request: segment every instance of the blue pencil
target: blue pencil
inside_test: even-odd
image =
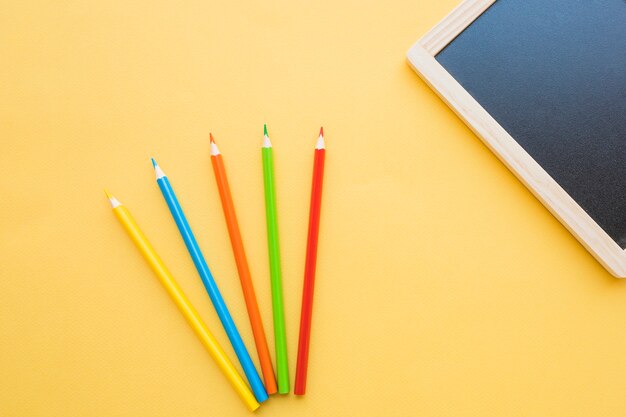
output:
[[[201,251],[168,179],[155,160],[151,159],[154,167],[158,185],[173,217],[205,287],[242,367],[254,394],[259,403],[267,400],[268,396],[258,373],[236,327]]]

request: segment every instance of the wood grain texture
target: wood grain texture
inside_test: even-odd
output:
[[[409,62],[420,76],[498,157],[611,274],[620,278],[626,278],[626,253],[572,198],[502,127],[436,60],[434,56],[482,13],[494,1],[475,0],[464,2],[411,48],[407,55]]]
[[[438,53],[488,8],[497,0],[465,0],[424,36],[418,42],[424,49],[434,56]]]

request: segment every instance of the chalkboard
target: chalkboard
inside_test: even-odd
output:
[[[606,234],[623,251],[626,246],[626,0],[498,0],[494,1],[466,1],[409,51],[409,59],[419,73],[479,134],[502,159],[506,159],[508,150],[499,151],[498,132],[500,128],[518,144],[506,144],[514,154],[517,145],[573,200]],[[577,218],[567,219],[560,212],[561,208],[552,206],[551,196],[543,193],[541,181],[525,180],[523,172],[520,177],[543,202],[588,246],[595,236],[577,233],[572,227]],[[478,105],[476,113],[464,117],[464,110],[448,88],[453,85],[462,88]],[[481,136],[479,114],[484,111],[498,128]],[[621,265],[609,268],[615,275],[624,276],[626,271],[620,272],[626,258],[611,248]],[[599,249],[589,248],[604,263],[617,262]],[[517,174],[525,169],[513,160],[506,164]],[[424,52],[437,61],[437,65],[424,60]]]

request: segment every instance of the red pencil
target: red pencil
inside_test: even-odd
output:
[[[306,386],[312,311],[315,275],[319,229],[325,155],[325,147],[323,129],[321,127],[315,151],[310,208],[305,267],[301,314],[294,394],[299,395],[305,395]]]

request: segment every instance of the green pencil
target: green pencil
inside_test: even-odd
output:
[[[278,388],[279,394],[287,394],[290,390],[287,350],[281,270],[276,201],[276,195],[274,177],[273,152],[266,125],[264,125],[264,138],[262,148],[262,153],[264,180],[266,216],[271,287],[273,312]]]

